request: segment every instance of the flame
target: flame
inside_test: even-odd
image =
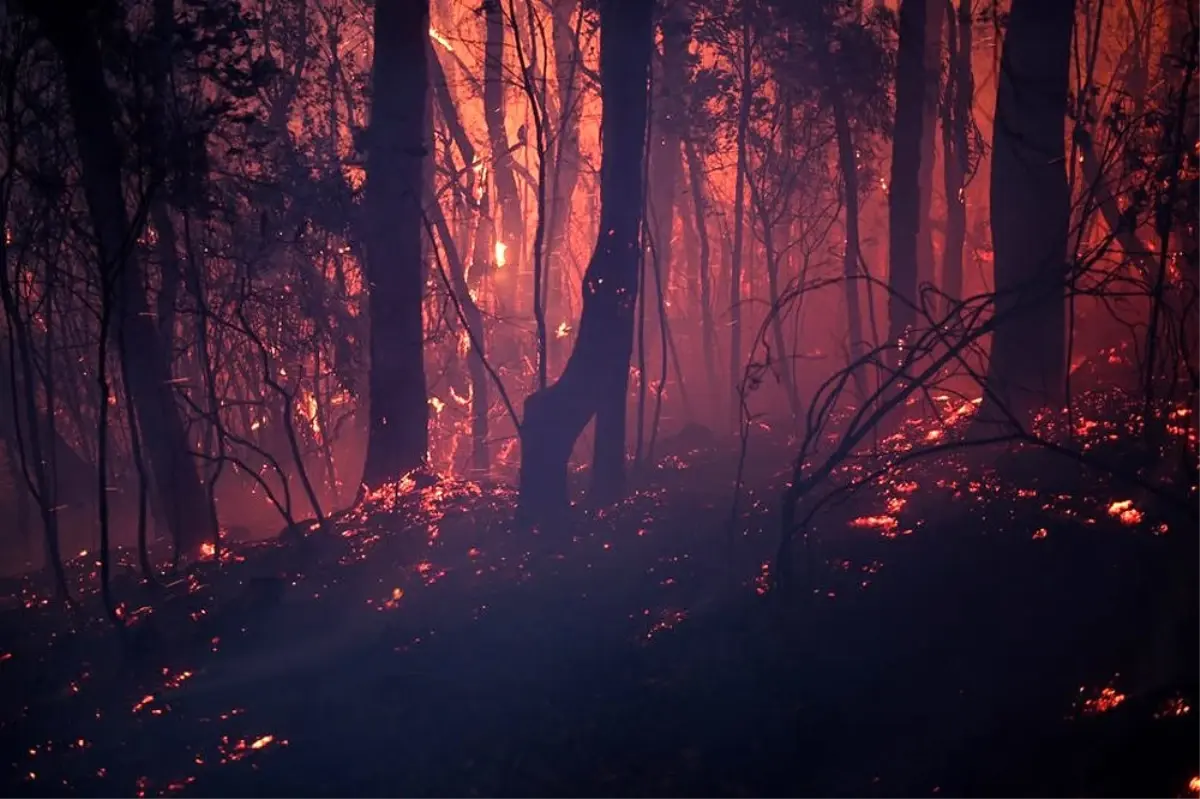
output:
[[[449,40],[434,27],[430,26],[429,31],[429,35],[431,39],[439,44],[449,52],[453,52],[455,50]]]
[[[570,333],[572,328],[565,321],[560,323],[555,332],[555,336],[559,339],[566,338]]]
[[[215,544],[211,542],[202,542],[200,549],[201,558],[212,558],[216,552]]]
[[[434,411],[435,415],[441,413],[445,407],[445,402],[435,396],[431,395],[428,400],[428,403]]]
[[[502,242],[496,242],[494,248],[495,264],[497,268],[503,268],[507,263],[506,257],[507,249],[507,245]]]

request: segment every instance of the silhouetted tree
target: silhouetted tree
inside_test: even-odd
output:
[[[395,479],[424,462],[428,446],[428,411],[424,371],[422,311],[424,276],[422,199],[426,180],[428,71],[427,44],[429,17],[429,0],[377,0],[374,11],[375,39],[367,162],[366,210],[367,224],[367,275],[370,282],[370,437],[363,479],[368,486]]]
[[[532,520],[567,504],[567,465],[574,443],[590,419],[597,419],[591,490],[594,499],[603,502],[618,496],[624,489],[626,400],[641,255],[639,234],[642,219],[648,67],[652,46],[652,2],[648,0],[601,0],[600,72],[603,102],[599,237],[582,283],[583,308],[574,349],[558,381],[528,397],[521,429],[520,514]]]
[[[1042,404],[1060,400],[1065,388],[1065,294],[1070,203],[1065,160],[1064,122],[1067,106],[1075,0],[1014,0],[1002,51],[996,106],[992,157],[990,198],[994,253],[995,312],[1000,318],[993,337],[987,383],[989,399],[978,415],[981,421],[996,421],[995,400],[1020,418]]]

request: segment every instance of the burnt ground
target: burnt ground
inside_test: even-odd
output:
[[[729,451],[666,458],[626,503],[533,533],[510,529],[511,491],[446,482],[408,486],[398,497],[377,495],[362,508],[300,541],[237,548],[155,594],[119,580],[115,589],[134,632],[119,637],[98,618],[68,620],[29,583],[8,586],[33,606],[0,614],[3,791],[7,795],[922,795],[1186,796],[1198,763],[1195,519],[1131,494],[1132,516],[1110,486],[1036,453],[998,478],[993,457],[917,467],[824,513],[803,586],[767,591],[762,565],[777,544],[778,475],[752,474],[733,538],[729,535]],[[785,451],[755,453],[754,463],[786,464]],[[84,582],[94,561],[80,557],[71,566]]]

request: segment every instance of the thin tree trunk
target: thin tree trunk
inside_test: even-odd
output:
[[[642,216],[648,64],[653,42],[651,3],[601,0],[601,78],[603,85],[600,234],[582,285],[583,307],[575,347],[558,381],[528,397],[520,433],[522,445],[519,512],[525,519],[537,519],[567,505],[567,464],[575,441],[593,415],[596,419],[595,449],[591,490],[594,501],[605,502],[624,491],[626,399],[639,273],[639,230]]]
[[[845,231],[846,237],[843,260],[843,273],[849,342],[848,355],[850,363],[856,362],[865,352],[859,285],[860,235],[859,226],[859,206],[856,152],[851,129],[843,98],[835,88],[830,95],[835,125],[845,211]],[[860,369],[854,369],[855,385],[860,403],[866,398],[865,380]],[[872,292],[873,288],[868,284],[867,290]]]
[[[698,241],[698,277],[700,293],[701,328],[705,362],[712,400],[717,399],[717,384],[716,363],[717,347],[714,321],[710,267],[711,252],[707,225],[706,204],[703,191],[703,169],[694,144],[689,138],[684,145],[688,166]]]
[[[672,235],[681,168],[681,136],[684,117],[683,95],[687,78],[686,73],[687,43],[691,28],[684,0],[671,0],[661,22],[663,52],[653,106],[655,111],[651,131],[652,145],[650,149],[651,173],[650,177],[652,234],[662,287],[662,299],[669,297],[672,262]]]
[[[742,54],[741,75],[741,103],[739,111],[737,134],[737,158],[734,206],[734,230],[731,260],[730,293],[731,328],[730,377],[733,394],[731,401],[732,420],[735,426],[740,426],[741,418],[740,402],[737,393],[742,377],[741,310],[742,257],[744,238],[745,195],[745,184],[747,173],[747,139],[750,106],[752,101],[751,71],[752,67],[750,25],[751,18],[750,0],[744,0],[741,37]]]
[[[374,13],[375,51],[372,73],[373,97],[371,106],[367,168],[367,275],[370,281],[370,435],[363,480],[368,486],[394,480],[425,462],[428,445],[428,409],[424,374],[422,308],[424,277],[422,202],[426,180],[425,160],[428,154],[428,78],[427,33],[429,25],[429,0],[377,0]]]
[[[112,331],[129,354],[129,399],[134,403],[155,481],[155,496],[164,512],[179,553],[190,554],[216,535],[216,521],[209,510],[174,395],[169,347],[162,339],[149,309],[142,270],[131,244],[137,239],[125,207],[121,170],[121,149],[113,126],[117,116],[114,98],[105,81],[96,32],[87,28],[84,19],[69,13],[49,11],[55,18],[42,20],[62,61],[83,176],[83,188],[95,230],[103,279],[113,281],[115,310]]]
[[[785,387],[793,422],[800,418],[800,405],[792,372],[792,366],[785,342],[783,323],[783,310],[779,305],[779,264],[774,245],[773,224],[760,192],[756,190],[752,178],[748,183],[752,204],[756,209],[762,226],[768,284],[768,298],[771,309],[771,326],[774,350],[770,360],[778,364],[780,380]]]

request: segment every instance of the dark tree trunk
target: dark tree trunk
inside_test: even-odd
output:
[[[126,354],[129,381],[126,390],[135,409],[152,472],[154,495],[180,553],[191,554],[206,540],[215,540],[216,525],[195,466],[173,390],[170,351],[149,309],[143,273],[131,244],[137,239],[126,210],[122,182],[122,150],[114,126],[117,114],[114,97],[106,84],[96,32],[88,29],[85,18],[68,11],[46,9],[56,16],[44,18],[46,29],[62,61],[83,176],[84,191],[95,231],[103,279],[110,281],[114,312],[111,333],[117,337],[118,351]]]
[[[849,345],[848,356],[851,364],[863,355],[865,348],[858,276],[860,251],[859,210],[857,163],[852,131],[843,99],[835,88],[831,93],[831,103],[834,117],[845,210],[845,228],[846,238],[843,267]],[[859,402],[866,398],[865,382],[860,369],[854,371]],[[868,283],[868,291],[872,290]]]
[[[648,65],[653,42],[652,3],[647,0],[601,0],[601,78],[603,90],[600,233],[582,284],[583,308],[574,349],[558,381],[526,399],[521,435],[520,515],[533,521],[568,505],[567,464],[575,441],[593,415],[596,419],[596,443],[591,490],[595,501],[606,502],[620,495],[624,488],[626,399],[640,261],[639,244],[643,191]]]
[[[681,169],[681,137],[684,113],[683,95],[686,83],[687,44],[691,26],[684,0],[671,0],[662,20],[663,52],[654,99],[654,116],[652,121],[650,157],[651,225],[653,244],[660,272],[662,294],[669,291],[672,258],[672,236]]]
[[[963,298],[963,251],[966,233],[966,209],[965,182],[970,167],[969,132],[971,128],[974,88],[971,60],[972,46],[972,17],[971,0],[960,0],[956,15],[947,14],[948,26],[947,40],[949,68],[942,120],[944,183],[947,207],[947,216],[941,289],[952,302]]]
[[[1069,217],[1069,192],[1066,175],[1064,129],[1069,80],[1070,46],[1074,16],[1074,0],[1014,0],[1003,47],[995,116],[991,185],[991,210],[994,250],[997,327],[993,336],[987,384],[992,407],[981,409],[980,419],[985,422],[1001,419],[996,401],[1021,420],[1035,408],[1061,399],[1065,389],[1065,287]]]
[[[485,119],[491,156],[492,181],[495,189],[493,212],[499,214],[501,223],[496,230],[496,240],[505,246],[505,265],[493,271],[493,278],[503,310],[511,313],[515,308],[519,286],[518,265],[522,255],[521,245],[524,227],[521,207],[512,165],[512,158],[505,121],[503,58],[505,31],[506,26],[500,0],[485,0],[482,5],[485,15],[486,38],[485,43],[483,93]]]
[[[698,278],[699,284],[702,342],[706,354],[705,361],[712,401],[717,401],[717,378],[715,365],[717,349],[713,310],[711,278],[711,250],[707,225],[707,211],[703,188],[703,168],[694,143],[690,139],[685,144],[698,242]]]
[[[762,227],[765,263],[768,286],[768,299],[771,308],[775,309],[770,322],[772,336],[770,362],[777,365],[779,378],[785,389],[793,422],[798,422],[801,414],[800,403],[793,374],[791,360],[785,343],[784,320],[784,308],[780,307],[779,258],[774,243],[774,221],[760,190],[756,190],[753,179],[748,179],[748,185],[752,204]]]
[[[902,0],[899,18],[899,46],[896,69],[896,106],[889,200],[889,340],[894,346],[905,337],[917,321],[913,305],[916,301],[918,270],[918,232],[920,225],[920,196],[921,146],[924,117],[925,73],[926,0]]]
[[[422,196],[426,181],[429,70],[426,41],[429,24],[429,0],[377,0],[374,13],[375,47],[367,161],[367,274],[370,281],[370,435],[363,481],[369,486],[396,479],[425,462],[428,444],[428,413],[423,360],[422,302],[424,277]]]
[[[735,181],[734,214],[734,230],[731,257],[730,295],[731,333],[730,376],[733,393],[731,407],[733,421],[737,427],[741,422],[740,402],[737,392],[742,376],[741,315],[741,292],[745,205],[745,185],[747,169],[747,137],[750,107],[752,100],[751,69],[750,0],[744,0],[741,37],[742,54],[741,75],[741,95],[737,133],[737,161]]]
[[[946,0],[925,0],[924,41],[924,88],[919,170],[918,177],[919,191],[917,265],[918,286],[925,283],[936,283],[936,260],[933,242],[933,230],[931,213],[934,184],[935,150],[941,69],[941,49],[943,24],[945,17]]]

